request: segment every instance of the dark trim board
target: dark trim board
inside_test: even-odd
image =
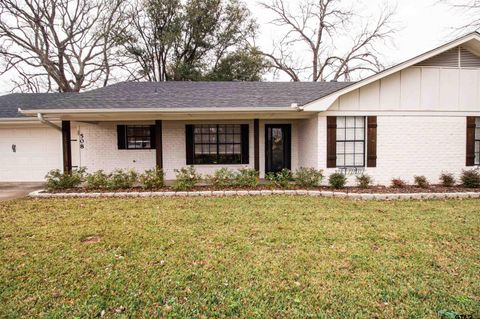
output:
[[[259,147],[260,149],[259,142],[259,119],[254,119],[254,168],[257,173],[260,171],[259,154]]]
[[[159,169],[163,168],[163,151],[162,130],[162,121],[160,120],[156,120],[155,123],[155,129],[154,129],[156,156],[156,165]]]
[[[72,164],[71,143],[71,128],[70,121],[62,121],[62,140],[63,162],[63,167],[64,173],[70,174],[72,171]]]

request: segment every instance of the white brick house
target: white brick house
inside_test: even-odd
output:
[[[287,168],[312,167],[324,170],[327,175],[338,170],[346,171],[352,174],[363,171],[371,175],[377,184],[388,184],[393,177],[400,177],[411,182],[414,175],[424,175],[433,182],[437,182],[442,170],[458,174],[464,169],[480,165],[480,34],[472,33],[356,83],[204,82],[123,83],[77,94],[16,94],[0,97],[0,181],[40,181],[50,169],[59,168],[66,170],[81,166],[91,172],[101,169],[108,171],[119,168],[133,168],[140,172],[156,166],[163,167],[167,179],[174,179],[175,169],[194,164],[200,173],[210,173],[221,167],[237,168],[248,166],[259,171],[261,178],[266,172]]]

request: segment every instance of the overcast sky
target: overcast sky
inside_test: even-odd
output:
[[[467,23],[468,18],[460,12],[453,10],[449,7],[438,3],[439,0],[351,0],[362,9],[360,13],[364,17],[376,16],[380,7],[386,5],[397,8],[395,20],[399,30],[394,36],[394,42],[378,48],[382,54],[381,61],[387,66],[395,64],[433,48],[450,40],[454,37],[452,28]],[[272,40],[278,32],[273,32],[275,27],[268,24],[272,17],[271,13],[261,7],[257,0],[244,0],[250,8],[260,27],[260,35],[256,44],[266,51],[271,47]],[[0,79],[0,94],[8,93],[11,88],[8,77],[3,75]],[[274,78],[269,74],[265,80],[290,80],[284,76]],[[301,0],[288,0],[289,5],[294,6]]]

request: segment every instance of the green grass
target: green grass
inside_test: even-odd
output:
[[[336,199],[273,196],[237,198],[193,198],[54,200],[22,200],[0,203],[0,316],[9,318],[26,317],[64,318],[69,317],[98,317],[103,313],[105,318],[178,317],[200,318],[227,317],[250,318],[395,318],[439,318],[439,312],[480,316],[480,202],[475,200],[391,202],[359,202]],[[100,236],[100,243],[82,242],[90,236]]]

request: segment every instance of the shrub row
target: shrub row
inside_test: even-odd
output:
[[[106,189],[110,190],[127,189],[140,184],[144,189],[156,189],[164,186],[164,173],[162,169],[156,168],[139,174],[133,170],[116,170],[108,174],[101,170],[88,174],[83,168],[66,175],[59,170],[51,170],[46,177],[46,185],[48,189],[53,190],[73,188],[84,184],[87,189]],[[258,173],[252,168],[244,168],[234,171],[227,168],[220,168],[211,175],[201,176],[192,165],[174,171],[177,177],[171,188],[179,191],[192,189],[202,180],[215,187],[222,188],[234,187],[255,188],[259,183]],[[324,178],[323,171],[310,168],[301,168],[294,172],[286,169],[276,173],[267,173],[266,180],[275,187],[286,188],[295,185],[301,187],[315,187],[320,186]],[[480,188],[480,169],[463,170],[460,179],[460,184],[467,188]],[[331,187],[338,189],[345,187],[347,180],[347,175],[337,172],[329,176],[328,182]],[[360,188],[367,188],[371,186],[373,181],[370,175],[364,174],[356,175],[356,185]],[[455,175],[448,173],[442,173],[440,179],[442,186],[449,187],[456,185]],[[414,176],[415,187],[427,188],[431,185],[425,176]],[[407,188],[407,183],[398,177],[391,180],[391,188]]]
[[[460,181],[459,185],[468,188],[480,188],[480,169],[471,169],[469,170],[463,170],[460,176]],[[441,185],[445,187],[452,187],[456,185],[457,181],[452,173],[442,173],[439,178]],[[427,188],[431,185],[425,176],[414,176],[414,182],[416,187],[423,188]],[[407,187],[407,183],[403,180],[399,178],[394,178],[391,182],[391,188],[403,188]]]
[[[139,174],[133,170],[123,170],[119,169],[108,174],[101,170],[88,174],[83,167],[82,169],[74,171],[70,174],[66,174],[57,169],[49,172],[46,176],[46,187],[50,190],[54,190],[74,188],[84,184],[87,189],[102,189],[115,190],[132,188],[138,183],[142,184],[143,187],[147,189],[159,188],[164,186],[164,172],[160,169],[153,169],[145,171],[143,174]]]

